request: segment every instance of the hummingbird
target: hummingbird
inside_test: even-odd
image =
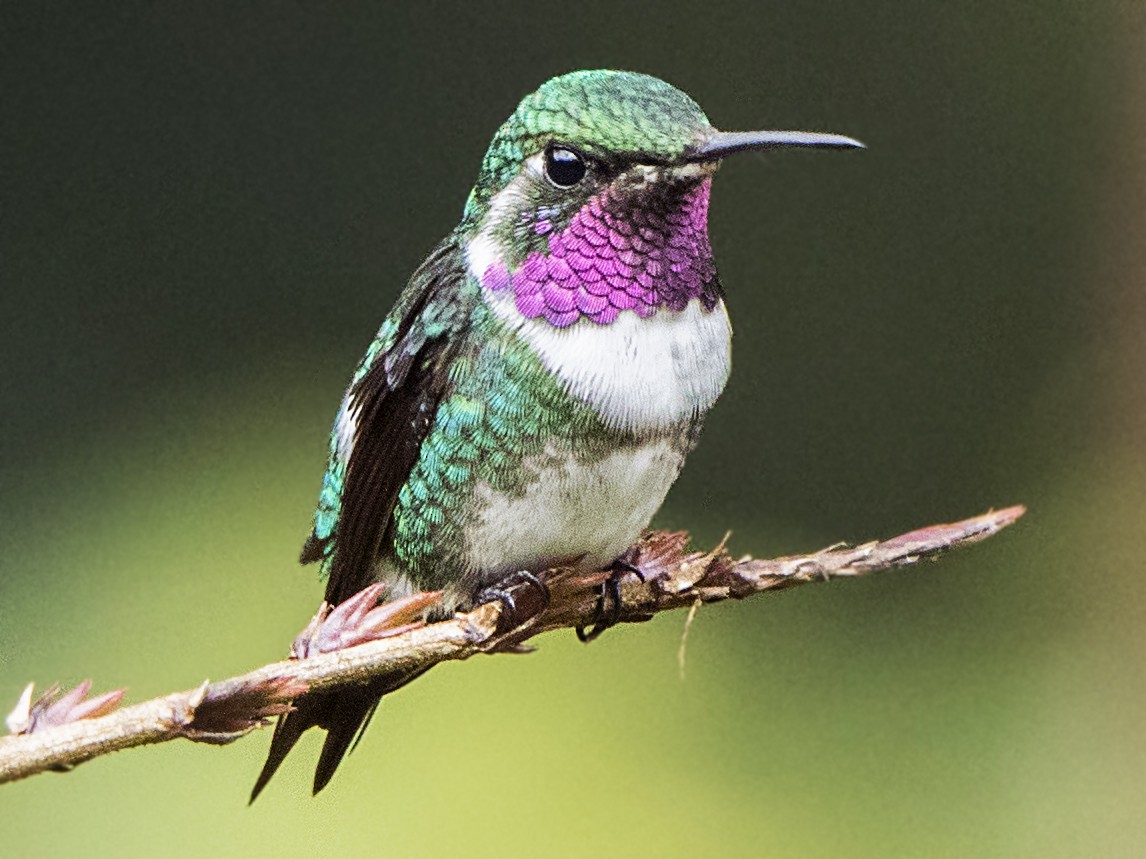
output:
[[[723,158],[734,153],[792,147],[863,148],[850,136],[796,131],[719,132],[692,98],[659,78],[622,70],[580,70],[553,78],[525,98],[492,138],[458,224],[415,271],[357,367],[336,414],[312,532],[301,551],[302,563],[317,562],[326,580],[325,601],[335,606],[373,583],[382,583],[390,600],[421,591],[443,592],[432,614],[438,618],[505,594],[502,583],[557,567],[594,571],[625,565],[625,554],[659,509],[730,373],[732,332],[707,230],[711,180]],[[316,725],[328,731],[313,780],[315,794],[325,786],[393,681],[302,696],[278,724],[252,802],[305,730]]]

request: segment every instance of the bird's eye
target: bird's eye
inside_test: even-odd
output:
[[[545,173],[550,182],[560,188],[571,188],[583,179],[587,171],[587,166],[583,157],[575,151],[557,146],[552,146],[547,149],[545,156]]]

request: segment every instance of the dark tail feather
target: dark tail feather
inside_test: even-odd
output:
[[[315,772],[313,790],[315,795],[328,784],[346,753],[356,745],[369,723],[383,695],[402,687],[424,673],[429,667],[396,678],[385,677],[361,687],[345,688],[328,692],[312,692],[298,699],[293,711],[280,717],[276,725],[267,759],[252,790],[249,802],[253,803],[306,730],[318,726],[328,731]]]
[[[361,736],[387,688],[378,689],[375,685],[340,692],[337,697],[336,711],[332,720],[323,726],[328,730],[315,771],[313,785],[313,794],[317,795],[330,781],[343,758]]]

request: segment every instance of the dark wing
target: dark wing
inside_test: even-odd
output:
[[[415,273],[383,325],[348,390],[331,441],[331,454],[314,530],[306,541],[300,559],[303,563],[324,560],[329,577],[325,600],[335,606],[374,581],[371,575],[399,491],[413,467],[444,389],[449,353],[463,337],[472,303],[463,292],[464,264],[454,236],[441,243]],[[348,449],[339,436],[351,422],[355,429]]]
[[[339,604],[373,582],[373,573],[399,492],[413,468],[448,381],[449,358],[463,338],[469,314],[458,281],[465,272],[454,241],[439,247],[416,273],[410,285],[419,289],[398,326],[394,345],[378,355],[348,392],[349,404],[357,416],[354,440],[345,470],[338,521],[335,529],[325,600],[332,605]]]
[[[336,426],[326,484],[338,487],[337,498],[320,501],[320,520],[323,503],[334,502],[334,525],[321,535],[319,524],[304,545],[302,562],[326,559],[329,574],[325,600],[335,606],[374,582],[373,571],[384,549],[383,542],[400,490],[411,472],[445,389],[451,355],[464,338],[472,304],[464,292],[465,266],[455,237],[441,243],[412,277],[349,388],[343,409],[354,417],[354,435],[349,451],[340,450]],[[387,678],[359,688],[307,695],[296,702],[296,709],[278,721],[267,760],[251,794],[254,800],[306,729],[317,725],[329,731],[315,773],[314,792],[325,786],[355,738],[365,726],[382,695],[414,678]]]

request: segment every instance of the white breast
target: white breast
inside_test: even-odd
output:
[[[556,328],[543,319],[526,319],[518,313],[511,297],[486,295],[495,313],[516,331],[536,351],[545,367],[564,383],[567,392],[595,409],[609,426],[638,433],[670,429],[695,416],[702,415],[713,405],[728,379],[731,360],[731,327],[723,302],[707,312],[696,298],[678,313],[661,306],[651,318],[641,318],[631,311],[622,312],[613,323],[601,326],[585,318],[566,328]]]

